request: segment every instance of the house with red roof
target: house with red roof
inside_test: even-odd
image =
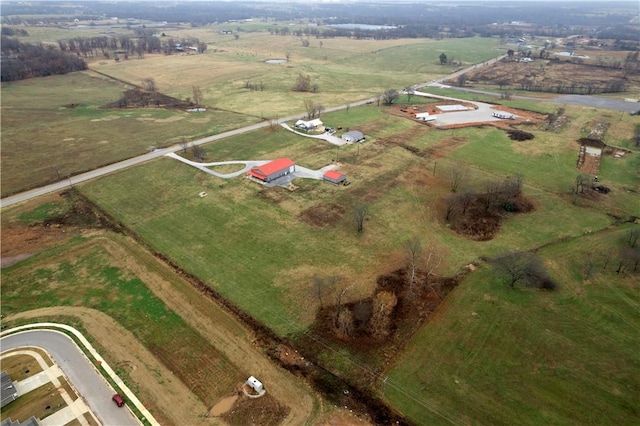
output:
[[[260,166],[256,166],[250,169],[247,173],[248,176],[255,178],[266,183],[271,182],[274,180],[287,175],[295,171],[295,164],[290,158],[280,158],[264,164]]]
[[[344,182],[346,179],[346,175],[343,174],[339,172],[333,170],[329,170],[324,173],[323,178],[323,179],[331,182],[336,184],[340,184]]]

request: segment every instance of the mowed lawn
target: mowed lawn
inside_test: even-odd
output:
[[[623,227],[572,240],[542,249],[539,254],[559,284],[558,290],[552,293],[520,288],[510,289],[486,266],[468,276],[422,328],[389,370],[384,395],[389,402],[420,424],[479,424],[494,425],[579,424],[624,425],[636,424],[639,418],[640,368],[640,295],[637,277],[616,274],[615,260],[603,270],[606,253],[613,253],[614,260],[630,226]],[[585,278],[585,264],[589,255],[595,266],[593,278]]]
[[[349,298],[368,296],[375,285],[376,276],[404,266],[404,242],[417,235],[426,244],[436,245],[443,257],[441,273],[453,276],[462,266],[480,258],[515,249],[530,250],[550,242],[607,227],[612,221],[604,209],[588,208],[572,203],[569,194],[574,177],[574,158],[559,156],[560,173],[568,184],[557,194],[554,180],[538,179],[528,162],[535,164],[537,153],[517,152],[510,148],[511,141],[501,131],[486,129],[438,131],[404,119],[384,114],[384,108],[369,107],[325,115],[324,121],[335,126],[360,122],[367,135],[367,142],[361,146],[333,147],[325,143],[296,136],[281,129],[266,129],[207,145],[208,161],[267,159],[288,156],[301,166],[320,168],[337,156],[352,185],[347,188],[317,181],[297,180],[298,189],[292,192],[282,188],[264,188],[241,177],[230,180],[218,179],[174,160],[165,159],[84,185],[81,190],[98,204],[130,227],[154,248],[202,279],[234,303],[282,335],[303,331],[312,323],[318,302],[313,293],[313,275],[342,275],[344,284],[354,284]],[[464,166],[458,156],[468,163],[470,183],[482,192],[484,181],[503,179],[515,171],[509,167],[491,171],[483,161],[496,157],[507,163],[522,164],[525,177],[525,193],[536,206],[534,212],[508,218],[496,238],[487,242],[471,241],[450,231],[443,221],[442,198],[449,193],[448,178],[450,168]],[[393,141],[399,141],[421,150],[443,146],[453,137],[463,141],[458,148],[439,159],[418,155]],[[367,204],[370,212],[363,235],[356,234],[352,214],[354,205]],[[329,224],[317,226],[305,219],[307,212],[325,212],[328,207]],[[466,151],[483,150],[482,158],[473,163]],[[197,196],[202,190],[209,194],[204,199]]]

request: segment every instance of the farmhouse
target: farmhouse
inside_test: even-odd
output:
[[[355,130],[344,133],[341,137],[342,139],[348,143],[362,142],[366,139],[365,138],[362,132]]]
[[[298,120],[295,124],[295,127],[301,129],[309,131],[310,130],[317,130],[321,131],[324,130],[324,126],[321,120],[319,119],[314,119],[312,120],[306,121],[302,120]]]
[[[346,175],[343,174],[339,172],[332,170],[328,170],[330,171],[325,172],[323,176],[323,179],[336,184],[340,184],[344,182],[346,179]]]
[[[251,168],[247,173],[247,175],[267,183],[286,175],[295,172],[295,163],[288,158],[280,158],[265,164]]]

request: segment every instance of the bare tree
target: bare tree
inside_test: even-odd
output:
[[[324,277],[317,275],[315,275],[313,279],[314,281],[314,292],[318,300],[319,305],[323,306],[325,296],[334,292],[337,284],[342,278],[336,275]]]
[[[346,309],[340,309],[336,316],[335,327],[336,333],[340,338],[345,339],[349,338],[351,336],[353,329],[353,314],[350,310]]]
[[[155,82],[154,79],[149,77],[142,80],[142,87],[147,91],[153,92],[157,91],[157,87]]]
[[[492,181],[488,181],[485,186],[485,190],[486,190],[484,199],[485,211],[488,211],[496,200],[499,190],[500,186],[498,182]]]
[[[575,193],[583,193],[585,188],[585,186],[588,190],[590,183],[591,179],[589,175],[585,174],[580,174],[576,177],[575,184],[576,182]]]
[[[640,238],[640,227],[636,226],[630,228],[627,234],[627,243],[629,247],[634,248],[635,248]]]
[[[335,308],[334,325],[337,330],[340,326],[340,316],[343,309],[344,299],[347,293],[356,283],[351,283],[353,284],[347,286],[345,285],[341,288],[336,290],[335,297]]]
[[[384,105],[388,106],[392,105],[394,101],[398,98],[399,94],[397,90],[393,89],[386,89],[381,96]]]
[[[414,294],[414,286],[416,281],[416,277],[419,269],[419,262],[421,258],[422,252],[422,245],[419,238],[416,236],[405,242],[405,250],[407,257],[407,269],[408,289],[408,293],[413,296]]]
[[[193,97],[193,101],[196,106],[200,106],[203,99],[203,95],[202,92],[201,87],[193,85],[192,88]]]
[[[305,74],[301,73],[297,76],[294,86],[293,90],[295,91],[304,92],[311,92],[312,90],[311,77]]]
[[[445,200],[445,221],[449,221],[457,205],[459,204],[460,198],[458,194],[453,193],[449,194],[448,194]]]
[[[513,288],[519,283],[523,283],[524,285],[537,287],[551,290],[555,288],[555,283],[550,279],[546,270],[541,260],[533,254],[522,252],[512,252],[493,259],[493,266],[502,277],[506,284]]]
[[[451,166],[449,170],[449,178],[450,188],[451,192],[456,192],[463,181],[465,177],[467,172],[466,168],[458,166]]]
[[[371,318],[369,323],[372,336],[379,339],[387,337],[390,331],[391,321],[393,310],[397,303],[397,297],[392,292],[382,291],[375,295],[372,302],[373,304],[373,308]]]
[[[470,189],[465,189],[463,192],[459,193],[459,200],[462,211],[460,212],[465,216],[466,212],[471,205],[476,199],[476,194]]]
[[[353,219],[356,226],[357,233],[362,233],[364,229],[364,223],[369,214],[369,207],[365,204],[357,204],[354,208],[353,215]]]
[[[205,161],[205,152],[203,148],[199,145],[194,144],[192,147],[192,154],[194,159],[198,161],[203,162]]]
[[[516,175],[509,176],[503,181],[502,188],[502,192],[504,197],[515,197],[521,194],[522,190],[523,183],[524,177],[520,174],[514,174]]]
[[[436,272],[439,268],[443,260],[443,257],[440,251],[437,246],[432,243],[430,243],[423,252],[423,260],[422,264],[424,269],[425,281],[425,285],[429,287],[432,277],[437,275]]]
[[[305,99],[304,104],[306,112],[306,117],[309,119],[320,117],[321,113],[325,110],[325,107],[321,105],[316,103],[311,99]]]

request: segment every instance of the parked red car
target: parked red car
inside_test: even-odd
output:
[[[124,399],[118,394],[114,394],[116,395],[113,395],[112,399],[114,402],[118,407],[122,407],[123,406],[125,402]]]

